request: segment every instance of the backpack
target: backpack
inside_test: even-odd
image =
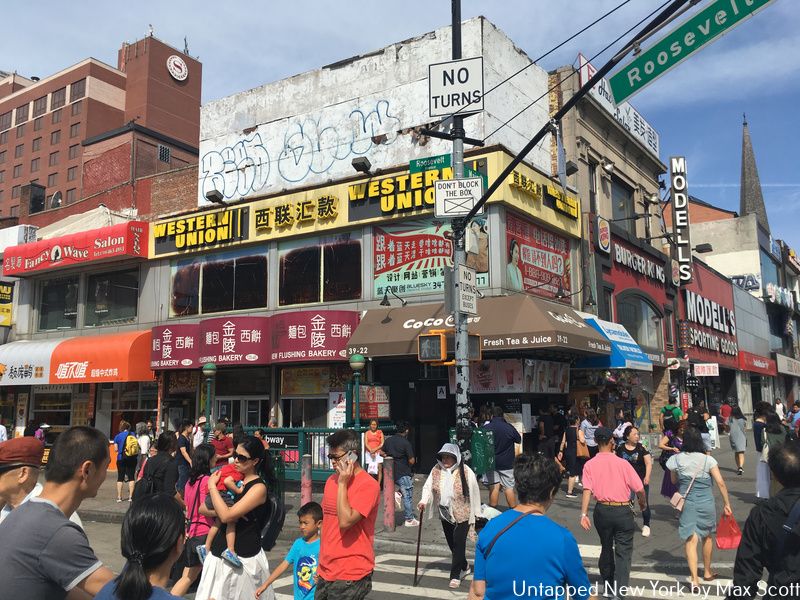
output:
[[[163,491],[164,483],[164,472],[165,468],[162,462],[148,459],[142,470],[141,478],[136,481],[131,501],[135,502],[141,498],[154,495]]]
[[[286,515],[286,511],[285,506],[281,498],[270,492],[266,501],[267,513],[261,533],[261,546],[264,551],[271,551],[275,545],[278,537],[283,527]]]
[[[678,424],[678,420],[675,415],[675,409],[681,410],[676,406],[665,406],[662,410],[662,414],[664,414],[664,431],[671,431],[674,433],[676,432]]]
[[[124,456],[129,457],[138,457],[140,452],[140,448],[137,437],[130,433],[125,440],[124,452]]]

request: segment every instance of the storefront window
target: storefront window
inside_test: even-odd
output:
[[[87,301],[85,319],[86,327],[122,324],[132,322],[136,319],[137,312],[139,285],[139,269],[133,269],[125,271],[88,276],[87,291]]]
[[[360,299],[362,294],[361,275],[361,241],[351,239],[348,234],[337,238],[327,238],[303,242],[301,245],[295,242],[282,245],[279,252],[280,262],[279,302],[281,306],[310,303]]]
[[[618,322],[625,327],[640,346],[652,349],[663,349],[663,335],[662,318],[648,302],[640,298],[634,297],[618,301],[617,306]]]
[[[77,322],[78,300],[78,289],[79,281],[77,277],[47,280],[40,282],[39,330],[49,330],[74,328]]]
[[[183,316],[267,307],[267,251],[261,247],[211,255],[205,257],[173,262],[171,271],[172,293],[170,308],[170,316]]]
[[[47,386],[46,388],[36,389],[33,395],[33,413],[32,418],[37,424],[46,423],[53,427],[68,427],[71,423],[72,393],[71,386]]]

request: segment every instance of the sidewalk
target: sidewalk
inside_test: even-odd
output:
[[[664,471],[654,460],[650,497],[652,512],[652,534],[649,538],[635,537],[635,561],[639,564],[684,564],[683,546],[677,535],[677,518],[667,499],[659,494]],[[752,448],[748,449],[744,476],[736,476],[732,452],[726,435],[721,437],[722,448],[711,453],[719,462],[722,475],[728,487],[735,518],[741,527],[755,502],[755,467],[759,456]],[[97,497],[85,501],[78,511],[84,521],[121,523],[130,503],[116,503],[116,473],[109,473],[106,483],[101,487]],[[380,553],[415,553],[418,529],[403,527],[402,510],[396,513],[397,530],[391,532],[383,526],[383,506],[381,501],[376,525],[375,548]],[[579,527],[580,497],[573,499],[564,498],[566,481],[547,515],[553,520],[569,529],[581,545],[600,545],[595,529],[585,532]],[[429,556],[448,556],[449,552],[440,524],[435,515],[430,520],[426,514],[422,524],[421,554]],[[287,515],[285,526],[279,538],[278,547],[284,542],[293,541],[297,536],[295,512],[299,506],[300,495],[296,483],[290,482],[286,493]],[[719,562],[721,568],[730,568],[735,557],[735,551],[715,551],[715,564]],[[415,513],[425,476],[419,474],[415,476]],[[322,495],[321,487],[315,486],[313,500],[320,502]],[[722,507],[720,494],[715,489],[718,516]],[[482,489],[482,502],[488,502],[488,490]],[[637,524],[641,528],[641,517],[637,515]],[[505,508],[501,499],[500,511]]]

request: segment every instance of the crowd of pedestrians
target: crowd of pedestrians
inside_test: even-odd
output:
[[[408,424],[399,424],[387,438],[374,422],[364,436],[341,428],[326,439],[331,470],[319,504],[310,501],[297,511],[299,535],[271,571],[262,541],[276,484],[266,440],[220,422],[208,437],[205,421],[185,422],[156,438],[149,424],[121,422],[115,440],[118,501],[130,501],[121,530],[122,571],[116,576],[97,559],[76,515],[82,501],[96,495],[109,467],[108,440],[92,427],[71,427],[57,437],[44,470],[44,485],[37,484],[45,445],[34,436],[0,442],[0,535],[16,544],[0,544],[0,574],[9,597],[162,600],[184,596],[196,584],[195,599],[274,598],[273,584],[291,569],[296,598],[360,600],[370,594],[375,563],[374,538],[381,486],[370,466],[386,455],[394,460],[394,481],[383,481],[396,490],[405,526],[421,527],[413,509],[438,520],[451,553],[449,587],[455,590],[471,575],[470,599],[515,597],[529,589],[569,589],[571,598],[586,599],[594,593],[573,533],[546,516],[566,481],[566,506],[582,493],[576,525],[599,536],[599,590],[611,599],[626,598],[640,512],[642,537],[650,536],[652,515],[649,493],[655,459],[664,471],[661,492],[677,510],[677,535],[684,547],[691,593],[702,594],[702,586],[718,578],[713,566],[713,540],[718,520],[713,488],[719,490],[723,516],[734,517],[729,493],[713,451],[721,448],[715,432],[727,432],[739,475],[744,470],[745,419],[736,403],[724,403],[719,422],[700,407],[684,412],[673,402],[660,411],[661,435],[657,450],[646,447],[633,414],[620,412],[609,428],[592,409],[560,415],[549,406],[536,430],[541,452],[521,453],[522,436],[498,407],[479,419],[495,439],[495,467],[483,480],[491,506],[498,506],[502,490],[509,508],[488,521],[481,499],[481,483],[455,443],[443,444],[414,504],[413,470],[417,462]],[[770,585],[796,584],[800,557],[800,445],[796,440],[799,406],[790,411],[762,402],[754,408],[752,435],[757,456],[755,506],[746,520],[734,568],[733,585],[756,590],[764,568]],[[469,540],[475,540],[474,564],[469,564]],[[185,566],[179,574],[172,571],[178,559]],[[754,597],[737,592],[729,599]]]

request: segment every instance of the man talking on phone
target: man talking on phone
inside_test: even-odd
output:
[[[359,465],[360,447],[359,436],[354,430],[341,429],[328,437],[326,441],[329,449],[328,457],[335,471],[326,482],[322,501],[323,515],[318,571],[318,579],[315,596],[315,600],[363,600],[372,589],[372,574],[375,562],[374,551],[374,535],[379,499],[379,484]]]

